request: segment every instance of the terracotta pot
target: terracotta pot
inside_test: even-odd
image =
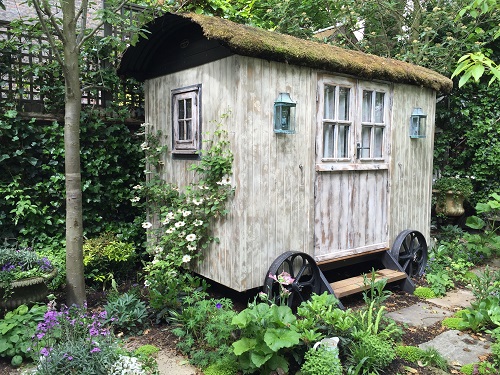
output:
[[[445,198],[443,202],[437,202],[436,207],[436,213],[441,214],[452,217],[455,217],[463,215],[465,211],[464,206],[463,208],[464,196],[460,193],[456,193],[452,191],[447,191],[445,194]]]
[[[3,299],[4,289],[0,287],[0,307],[10,310],[14,309],[23,304],[29,304],[41,301],[48,295],[48,289],[46,283],[52,279],[57,275],[57,270],[56,268],[45,276],[35,277],[13,281],[11,285],[12,287],[12,295],[6,299]]]

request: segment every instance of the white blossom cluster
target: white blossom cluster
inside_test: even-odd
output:
[[[108,375],[148,375],[142,368],[141,364],[137,358],[128,356],[120,355],[118,361],[113,364],[108,373]]]

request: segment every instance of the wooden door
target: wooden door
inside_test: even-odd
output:
[[[390,111],[391,95],[390,86],[334,77],[322,77],[318,85],[318,114],[316,144],[315,215],[315,257],[318,262],[387,247],[388,245],[389,164],[390,144]]]

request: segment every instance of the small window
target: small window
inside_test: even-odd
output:
[[[383,158],[384,132],[386,124],[385,115],[385,93],[376,91],[363,90],[362,101],[362,123],[360,153],[359,158],[366,159],[379,159]]]
[[[172,140],[173,138],[172,151],[173,154],[180,154],[191,155],[195,154],[200,150],[201,144],[201,85],[197,85],[184,88],[178,89],[172,91]]]
[[[350,87],[336,86],[325,84],[324,87],[323,129],[323,159],[341,159],[349,157],[349,141],[352,122],[350,118]]]

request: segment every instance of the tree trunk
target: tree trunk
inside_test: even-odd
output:
[[[79,79],[80,75],[79,60],[79,52],[76,39],[75,0],[62,1],[63,19],[64,51],[64,59],[63,68],[65,80],[65,116],[64,123],[65,163],[66,193],[66,267],[67,301],[68,307],[74,304],[81,305],[86,301],[85,291],[83,259],[83,230],[82,207],[82,192],[80,158],[80,138],[81,91]]]

